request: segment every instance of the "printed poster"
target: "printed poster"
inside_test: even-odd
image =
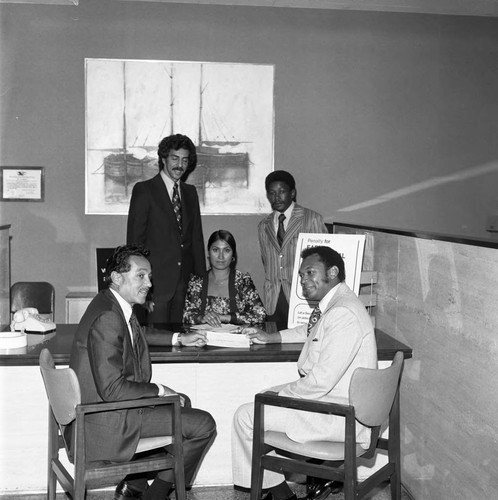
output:
[[[296,252],[289,305],[288,327],[292,328],[301,324],[306,324],[313,308],[317,305],[318,301],[314,301],[308,302],[303,295],[300,283],[299,274],[299,270],[301,263],[301,253],[306,247],[323,246],[329,246],[341,254],[345,264],[346,284],[358,295],[359,291],[365,241],[365,235],[333,234],[323,234],[301,233],[298,238]]]

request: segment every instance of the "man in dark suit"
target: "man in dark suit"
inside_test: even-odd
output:
[[[91,302],[81,320],[74,339],[69,366],[74,369],[80,383],[82,402],[115,401],[177,394],[174,390],[161,384],[151,383],[151,362],[145,333],[138,323],[133,311],[133,304],[144,304],[151,285],[151,266],[147,258],[149,253],[140,245],[128,245],[117,248],[106,264],[105,278],[108,289],[102,290]],[[171,406],[159,406],[145,409],[123,410],[110,413],[96,413],[87,418],[87,460],[128,461],[134,456],[138,440],[142,437],[171,435]],[[186,485],[191,484],[194,473],[215,433],[216,425],[210,414],[202,410],[183,406],[182,411],[182,428]],[[145,491],[144,500],[164,500],[172,489],[174,478],[172,469],[159,472],[153,482]],[[115,500],[126,500],[140,497],[147,484],[145,476],[121,481],[116,490]],[[165,345],[176,343],[201,346],[205,344],[205,336],[199,333],[180,335],[165,332],[161,335],[155,335],[155,341],[159,337]]]
[[[199,202],[196,188],[183,182],[196,165],[197,157],[194,144],[187,136],[176,134],[162,139],[158,148],[158,161],[160,172],[150,180],[138,183],[133,188],[130,204],[127,226],[127,243],[141,243],[151,251],[150,260],[154,273],[152,296],[146,303],[149,313],[147,319],[148,323],[182,323],[184,302],[190,274],[203,275],[206,270],[206,265]]]

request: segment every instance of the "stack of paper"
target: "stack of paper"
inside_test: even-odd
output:
[[[205,331],[207,338],[207,345],[222,347],[242,348],[246,348],[250,347],[250,343],[249,338],[245,335],[241,334],[241,327],[233,324],[225,324],[219,327],[213,327],[207,324],[203,324],[201,325],[195,325],[190,328],[192,329]]]

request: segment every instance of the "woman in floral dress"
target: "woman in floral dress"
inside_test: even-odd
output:
[[[265,320],[266,312],[255,286],[249,273],[244,273],[236,269],[237,259],[236,243],[232,234],[225,230],[217,230],[210,237],[207,245],[210,268],[204,276],[192,276],[189,282],[184,309],[184,323],[197,324],[206,323],[212,326],[221,326],[222,323],[247,324],[261,323]]]

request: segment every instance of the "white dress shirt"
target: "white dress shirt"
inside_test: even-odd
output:
[[[173,191],[175,183],[165,172],[163,168],[160,172],[160,174],[162,179],[165,184],[170,200],[173,200]],[[180,181],[178,181],[178,194],[181,201],[181,192],[179,184]]]
[[[284,230],[287,230],[287,227],[292,214],[293,209],[296,202],[292,202],[285,212],[282,213],[286,216],[283,222]],[[278,231],[279,221],[279,217],[281,213],[282,212],[276,211],[274,213],[274,223],[275,233],[279,232]]]

